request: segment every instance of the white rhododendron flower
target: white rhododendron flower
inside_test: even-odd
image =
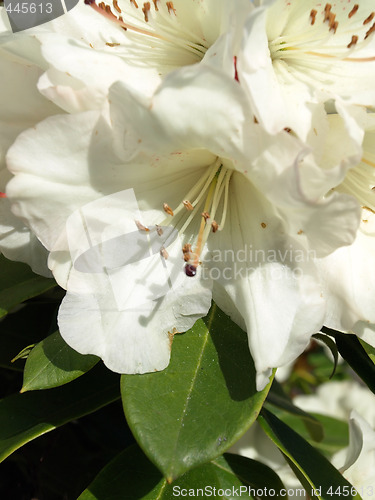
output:
[[[344,477],[355,487],[364,500],[368,500],[373,497],[375,485],[375,430],[357,411],[353,410],[350,417],[349,424],[349,447],[337,453],[332,459],[332,463],[342,472]]]
[[[348,195],[335,193],[323,198],[330,186],[325,175],[317,177],[310,189],[303,179],[304,169],[296,171],[301,153],[301,142],[283,130],[278,136],[268,135],[249,115],[241,85],[214,68],[192,66],[167,76],[153,98],[140,100],[121,83],[115,84],[110,94],[111,108],[110,124],[96,112],[47,119],[33,130],[22,133],[8,153],[8,166],[15,176],[8,186],[7,192],[13,204],[14,213],[26,219],[51,254],[49,264],[58,282],[69,290],[60,312],[60,332],[72,346],[83,353],[93,352],[101,355],[109,366],[123,372],[133,371],[135,363],[139,372],[156,368],[141,352],[147,351],[146,336],[138,335],[132,339],[133,365],[128,365],[122,350],[124,330],[120,314],[109,319],[104,311],[113,308],[116,299],[102,293],[98,285],[87,286],[86,277],[82,286],[83,298],[73,300],[70,295],[78,292],[81,285],[72,263],[66,226],[69,217],[95,200],[128,189],[133,189],[142,216],[140,222],[125,205],[123,212],[109,206],[103,229],[123,219],[127,227],[142,231],[155,227],[171,226],[178,230],[181,241],[178,268],[184,278],[187,298],[183,315],[193,318],[204,315],[207,309],[207,286],[212,277],[215,281],[213,295],[218,304],[248,331],[250,349],[258,372],[257,386],[261,390],[266,384],[272,368],[286,364],[298,356],[308,344],[310,335],[321,327],[325,313],[325,304],[313,258],[308,256],[310,250],[325,255],[341,245],[351,243],[358,227],[359,209],[356,201]],[[163,335],[165,340],[160,346],[164,363],[169,355],[168,335],[179,327],[177,303],[185,302],[178,295],[153,302],[152,327],[147,335]],[[138,263],[128,270],[134,278],[123,282],[124,287],[133,287],[136,279],[142,282],[147,276]],[[146,329],[143,313],[133,311],[131,329]],[[91,323],[95,303],[97,320],[87,336],[82,324]],[[201,309],[191,298],[190,286],[201,294]],[[306,158],[306,175],[320,171]],[[145,280],[144,299],[149,300],[152,285]],[[176,319],[175,326],[168,315],[171,308]],[[59,132],[59,143],[54,140],[53,129]],[[102,221],[101,211],[97,210],[96,220]],[[162,256],[167,260],[169,250],[167,246]],[[89,310],[87,306],[87,293],[91,294]],[[128,311],[129,302],[121,305]]]
[[[373,84],[375,76],[375,12],[372,0],[362,0],[358,3],[353,0],[348,0],[331,3],[318,2],[314,0],[260,0],[260,6],[251,13],[245,23],[238,59],[238,74],[241,83],[247,91],[258,121],[270,132],[276,132],[288,126],[304,140],[313,126],[313,119],[317,106],[322,106],[329,100],[333,100],[338,110],[353,105],[375,106],[375,96]]]
[[[214,47],[216,41],[242,13],[243,9],[247,12],[253,7],[247,1],[237,2],[235,10],[231,2],[207,0],[198,4],[192,1],[160,2],[140,4],[121,0],[105,7],[102,1],[97,8],[93,2],[91,7],[81,2],[64,16],[26,31],[13,34],[4,8],[0,7],[0,68],[2,75],[1,113],[0,192],[4,198],[6,184],[11,177],[3,161],[7,150],[19,133],[34,125],[48,116],[65,112],[74,113],[105,107],[109,86],[116,81],[123,81],[144,95],[151,95],[164,76],[175,69],[201,61],[210,46],[223,67],[227,65],[234,75],[233,58]],[[8,200],[2,199],[0,205],[0,251],[9,258],[29,263],[36,273],[50,275],[46,265],[46,251],[29,229],[26,220],[17,219],[10,211]],[[118,21],[121,16],[127,23],[127,31],[123,22]],[[109,8],[114,12],[108,15]]]
[[[375,346],[374,326],[375,322],[375,266],[374,262],[375,240],[375,115],[369,114],[367,118],[366,132],[363,143],[363,153],[361,161],[348,171],[343,181],[335,190],[352,195],[357,200],[362,208],[361,223],[353,244],[339,249],[320,261],[322,281],[327,299],[327,315],[324,324],[329,327],[337,330],[354,332],[370,344]],[[331,116],[331,124],[337,123],[337,117]]]

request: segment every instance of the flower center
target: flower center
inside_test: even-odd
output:
[[[353,52],[366,47],[375,31],[375,12],[364,12],[364,8],[356,4],[351,8],[340,7],[336,12],[330,3],[324,4],[317,3],[315,9],[305,11],[299,15],[290,16],[289,22],[284,28],[281,35],[269,42],[269,47],[273,61],[281,60],[293,62],[293,60],[300,59],[302,54],[304,58],[315,60],[319,58],[335,58],[353,62],[363,62],[374,61],[375,57],[349,57]]]
[[[191,188],[177,207],[173,209],[166,203],[163,204],[163,209],[167,216],[156,228],[160,236],[164,230],[161,228],[172,224],[183,236],[188,227],[198,220],[199,224],[199,228],[198,233],[194,235],[190,242],[183,245],[182,252],[185,263],[185,272],[187,276],[195,276],[202,252],[210,234],[222,230],[225,224],[228,203],[229,185],[233,170],[223,166],[221,159],[217,158],[206,170],[204,174],[196,184]],[[139,229],[149,231],[145,226],[140,227],[139,222],[135,221]],[[160,253],[164,258],[168,258],[168,254],[165,251]],[[220,222],[215,221],[218,215],[220,215]]]
[[[355,197],[359,202],[363,208],[375,214],[375,154],[368,151],[364,151],[364,155],[360,164],[355,167],[348,172],[344,181],[339,187],[338,191],[347,193]]]
[[[152,44],[153,50],[158,46],[157,41],[161,41],[168,45],[172,51],[179,50],[189,54],[192,58],[192,62],[196,62],[202,59],[208,48],[207,43],[201,36],[191,30],[181,22],[172,1],[163,2],[160,0],[153,0],[153,2],[144,2],[142,7],[139,6],[136,0],[130,0],[130,4],[121,7],[122,0],[113,0],[112,5],[107,4],[103,1],[98,4],[93,0],[85,0],[85,3],[95,10],[96,12],[119,25],[123,30],[128,31],[134,35],[142,37],[142,41],[147,41]]]

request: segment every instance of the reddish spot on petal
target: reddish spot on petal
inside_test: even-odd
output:
[[[0,193],[0,198],[6,198],[7,196],[5,193],[1,192]]]

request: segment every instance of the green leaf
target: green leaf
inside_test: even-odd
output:
[[[256,392],[254,364],[249,353],[246,334],[214,305],[205,319],[198,321],[190,331],[183,335],[175,336],[170,365],[162,372],[140,375],[126,375],[122,377],[121,389],[124,408],[128,423],[136,439],[146,454],[159,468],[167,479],[171,481],[192,468],[219,456],[238,440],[256,419],[269,389],[270,384],[261,392]]]
[[[21,351],[32,344],[36,344],[45,338],[48,334],[51,324],[54,320],[56,311],[56,304],[42,304],[31,301],[24,305],[20,311],[8,315],[0,321],[0,367],[23,372],[24,360],[13,360]]]
[[[362,346],[372,361],[374,364],[375,362],[375,348],[370,345],[361,339],[359,339],[360,342]]]
[[[56,282],[52,279],[45,278],[37,275],[32,272],[28,265],[18,262],[14,262],[7,259],[2,255],[0,255],[0,318],[4,316],[15,306],[56,286]]]
[[[330,380],[332,378],[336,371],[337,366],[338,362],[338,350],[336,345],[332,340],[331,338],[326,335],[319,333],[313,335],[313,338],[319,340],[325,344],[330,350],[334,359],[334,366],[332,372],[330,376]]]
[[[255,498],[256,490],[274,489],[276,498],[280,497],[279,492],[283,488],[283,484],[275,473],[266,466],[258,462],[236,455],[227,454],[207,464],[202,465],[185,474],[176,480],[173,484],[169,484],[154,465],[149,461],[137,446],[132,446],[120,454],[103,469],[88,488],[81,494],[78,500],[165,500],[180,497],[188,496],[190,492],[196,492],[195,496],[231,499],[240,498]]]
[[[284,455],[309,495],[324,500],[332,500],[336,496],[329,493],[339,488],[343,488],[344,486],[350,490],[352,486],[344,478],[333,466],[329,461],[292,429],[285,424],[270,412],[263,408],[258,420],[263,429]],[[348,500],[359,497],[354,497],[350,495],[345,495]]]
[[[375,366],[373,361],[368,355],[356,335],[343,333],[332,330],[325,327],[321,330],[327,334],[334,337],[336,342],[337,347],[341,355],[351,367],[362,379],[373,393],[375,393]]]
[[[56,389],[39,392],[32,392],[24,394],[16,394],[0,400],[0,461],[4,459],[14,451],[33,439],[64,424],[69,421],[74,420],[82,416],[93,412],[119,398],[119,376],[106,369],[102,364],[92,371],[68,385]]]
[[[75,351],[64,341],[59,332],[56,332],[42,341],[32,350],[27,359],[24,372],[24,377],[23,386],[21,392],[32,390],[47,389],[63,385],[79,377],[88,371],[99,361],[98,357],[91,355],[82,355]]]
[[[323,440],[324,434],[324,430],[321,422],[311,415],[294,405],[289,399],[273,392],[272,393],[272,388],[267,397],[267,406],[274,406],[287,412],[300,418],[303,422],[310,435],[313,440],[319,442]]]
[[[318,442],[312,439],[310,431],[307,428],[304,421],[300,417],[284,411],[273,406],[270,411],[286,424],[299,434],[312,445],[322,453],[329,458],[335,453],[349,445],[349,439],[348,422],[324,415],[313,413],[312,416],[317,420],[323,428],[324,436],[323,440]]]

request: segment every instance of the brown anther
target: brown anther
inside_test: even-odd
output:
[[[201,214],[202,216],[205,220],[206,222],[209,218],[210,220],[210,214],[208,212],[204,212]]]
[[[351,41],[347,46],[348,50],[349,49],[353,46],[358,42],[358,37],[359,36],[353,35]]]
[[[211,224],[212,232],[215,233],[218,231],[219,227],[218,223],[214,220],[213,220]]]
[[[365,25],[371,22],[375,16],[375,13],[374,12],[372,13],[364,20],[363,25]]]
[[[328,19],[329,21],[330,16],[330,12],[332,7],[331,4],[327,4],[325,6],[324,12],[325,14],[324,21],[325,23]]]
[[[173,211],[167,203],[164,203],[163,206],[164,211],[169,215],[172,216],[174,215],[174,212]]]
[[[371,212],[371,213],[375,214],[375,211],[369,207],[365,206],[362,206],[362,209],[364,209]]]
[[[334,35],[336,33],[338,26],[338,22],[336,21],[332,24],[330,24],[330,31],[333,31]]]
[[[300,235],[302,235],[304,233],[302,229],[300,230],[299,230],[297,234]]]
[[[365,38],[364,36],[365,41],[375,30],[375,22],[371,27],[366,33]]]
[[[288,133],[291,133],[292,131],[292,129],[288,127],[285,127],[284,130],[285,131]]]
[[[158,4],[158,0],[153,0],[154,6],[156,11],[160,10],[158,8],[157,2]]]
[[[194,208],[192,204],[187,200],[185,200],[182,202],[186,209],[190,211],[192,211]]]
[[[135,223],[138,229],[142,231],[149,232],[149,228],[148,228],[142,224],[139,220],[135,220]]]
[[[183,246],[182,250],[184,255],[185,254],[190,253],[192,250],[191,244],[187,243]]]
[[[262,228],[266,228],[267,226],[267,224],[263,222],[262,221],[261,226]]]
[[[148,12],[150,11],[151,7],[150,2],[145,2],[143,5],[142,11],[144,14],[145,22],[147,22],[149,21]]]
[[[113,5],[116,11],[120,14],[122,13],[121,9],[118,5],[118,1],[117,0],[113,0]]]
[[[163,230],[160,226],[156,225],[155,227],[156,227],[157,234],[160,236],[164,235],[163,234]]]
[[[113,43],[107,42],[106,44],[107,46],[112,47],[118,46],[121,44],[119,43]]]
[[[310,13],[311,23],[311,25],[314,25],[316,20],[317,10],[313,9],[312,9]]]
[[[106,5],[105,8],[106,13],[115,18],[116,19],[118,18],[112,13],[111,8],[109,5]]]
[[[169,255],[165,248],[163,247],[161,247],[160,251],[160,255],[166,260],[168,259]]]
[[[131,5],[132,4],[137,8],[138,8],[138,4],[137,4],[136,0],[130,0]]]
[[[174,7],[173,2],[169,1],[170,2],[166,2],[166,5],[168,9],[168,10],[169,15],[172,11],[176,16],[176,9]]]
[[[350,18],[358,11],[359,5],[357,4],[355,4],[353,8],[348,15],[348,18]]]
[[[100,2],[98,5],[98,7],[102,9],[103,10],[105,10],[105,3],[104,2]]]
[[[334,31],[335,34],[336,32],[338,26],[338,22],[336,20],[335,22],[336,15],[332,13],[330,13],[329,20],[329,25],[330,31]]]

